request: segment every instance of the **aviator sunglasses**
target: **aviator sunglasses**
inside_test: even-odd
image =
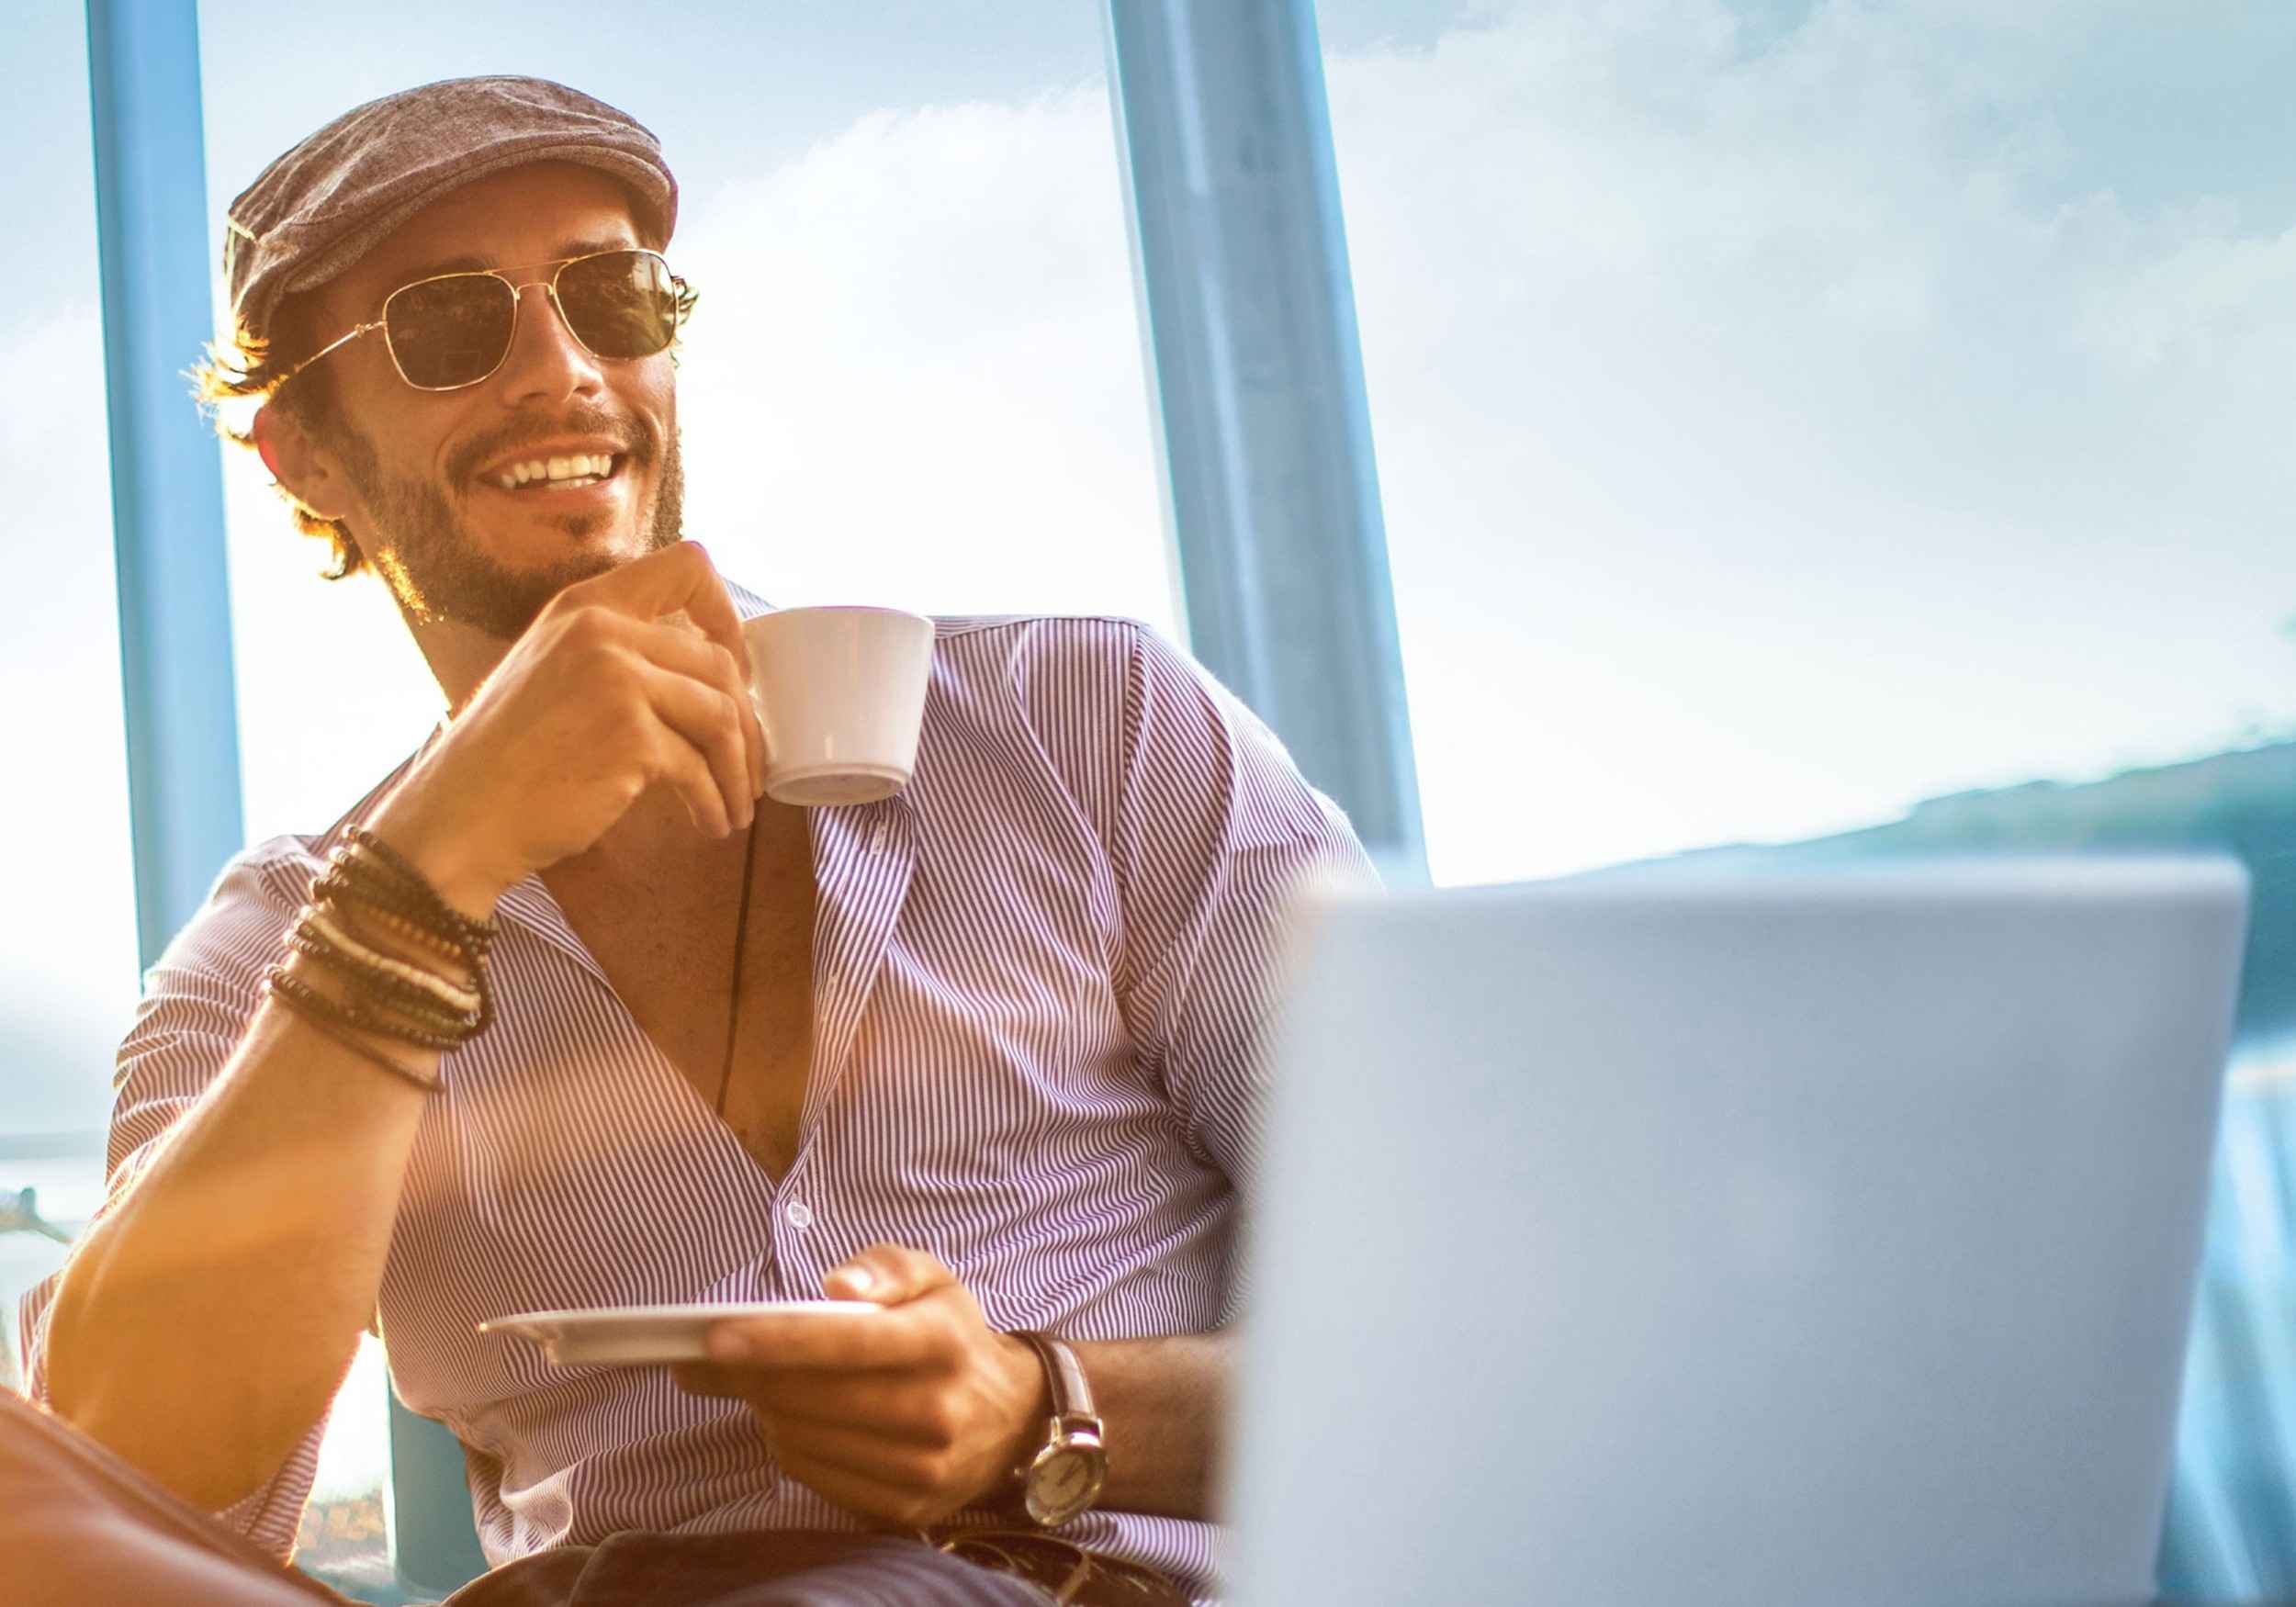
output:
[[[690,304],[688,288],[656,251],[630,247],[596,253],[534,266],[555,269],[547,279],[516,283],[500,269],[458,271],[420,279],[391,291],[376,320],[359,324],[291,369],[273,394],[313,364],[358,337],[380,330],[396,370],[410,387],[428,391],[449,391],[482,383],[500,368],[511,350],[523,289],[540,283],[575,339],[593,356],[606,361],[653,356],[670,346]]]

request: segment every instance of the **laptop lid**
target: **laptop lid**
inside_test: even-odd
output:
[[[1780,1604],[2109,1603],[2149,1601],[2246,904],[2245,874],[2231,861],[2058,860],[1785,875],[1673,874],[1404,895],[1327,893],[1305,902],[1277,1044],[1266,1152],[1244,1258],[1250,1303],[1228,1493],[1238,1607],[1415,1601]]]

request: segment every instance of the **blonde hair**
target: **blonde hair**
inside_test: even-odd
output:
[[[242,447],[253,447],[253,419],[264,407],[277,405],[300,428],[318,436],[347,429],[333,378],[323,364],[302,374],[292,394],[277,395],[288,376],[318,348],[315,293],[302,292],[283,297],[274,312],[268,335],[236,321],[230,342],[211,342],[188,374],[196,399],[223,439]],[[332,563],[321,574],[331,581],[350,577],[367,568],[367,559],[346,525],[317,515],[276,479],[272,485],[288,506],[299,532],[330,542]]]

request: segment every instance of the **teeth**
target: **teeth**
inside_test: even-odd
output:
[[[554,482],[590,481],[610,477],[613,466],[613,454],[591,454],[527,460],[505,466],[491,477],[502,489],[514,489],[532,481],[545,478]]]

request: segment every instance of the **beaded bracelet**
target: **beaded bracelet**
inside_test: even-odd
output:
[[[429,903],[442,926],[480,948],[490,946],[499,933],[499,925],[494,919],[475,919],[450,906],[432,885],[426,876],[394,848],[364,826],[353,826],[346,829],[347,839],[397,874],[408,888]]]
[[[412,888],[370,856],[352,846],[336,849],[320,883],[332,893],[356,896],[363,904],[388,912],[418,928],[435,945],[449,946],[458,956],[467,958],[490,949],[492,934],[472,931],[441,918],[440,906],[427,890]]]
[[[310,897],[314,904],[344,907],[359,917],[371,916],[387,930],[398,931],[413,925],[422,933],[425,951],[452,957],[468,976],[468,985],[479,994],[481,1013],[491,1018],[488,946],[453,936],[429,924],[430,915],[394,884],[377,885],[366,875],[366,868],[355,862],[337,862],[311,885]]]
[[[307,903],[298,915],[298,927],[344,958],[416,989],[422,1000],[458,1015],[474,1016],[481,1002],[478,994],[423,968],[392,957],[365,945],[337,924],[332,908]]]
[[[347,827],[346,841],[331,855],[328,871],[312,884],[310,902],[318,906],[341,905],[374,918],[388,929],[411,937],[430,951],[453,955],[467,971],[478,999],[475,1015],[456,1029],[471,1035],[490,1024],[495,1015],[488,961],[490,948],[501,928],[494,920],[476,920],[452,908],[413,865],[364,826]]]
[[[324,995],[276,963],[264,975],[268,989],[321,1015],[339,1025],[388,1037],[422,1047],[445,1051],[459,1047],[468,1033],[435,1031],[411,1026],[380,1012],[361,1000],[346,1004]]]
[[[312,1028],[346,1050],[433,1095],[444,1091],[443,1076],[426,1076],[405,1066],[323,1017],[287,993],[274,986],[268,974],[265,979],[265,992]]]
[[[331,946],[306,925],[291,929],[285,941],[289,949],[307,955],[345,981],[364,1004],[384,1008],[425,1031],[451,1035],[457,1042],[471,1035],[476,1011],[456,1011],[443,1007],[438,1000],[416,985],[388,973],[378,972]]]
[[[467,964],[466,952],[459,943],[432,931],[408,917],[366,899],[355,897],[342,901],[358,926],[378,927],[393,937],[412,944],[442,958]]]
[[[363,993],[393,1002],[429,1026],[467,1039],[492,1023],[494,1013],[488,965],[482,958],[467,989],[417,966],[398,961],[352,939],[326,916],[342,912],[340,900],[305,905],[306,914],[287,934],[287,946],[323,961]]]

